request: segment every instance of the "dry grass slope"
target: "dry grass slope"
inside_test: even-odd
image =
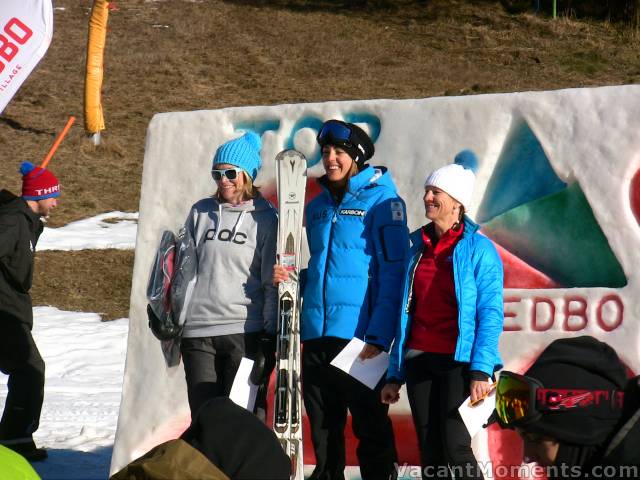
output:
[[[257,0],[116,0],[109,19],[103,99],[107,128],[102,146],[94,147],[84,136],[81,122],[74,127],[50,165],[62,180],[64,192],[60,207],[51,220],[52,227],[111,210],[137,211],[146,128],[153,113],[237,106],[373,98],[411,98],[636,83],[640,77],[640,41],[635,30],[625,25],[563,17],[557,20],[531,14],[508,15],[497,1],[436,0],[425,2],[403,0],[370,2]],[[19,190],[18,164],[25,159],[40,160],[71,113],[81,119],[88,16],[91,0],[55,0],[55,29],[53,41],[47,55],[0,117],[0,187]],[[33,292],[34,304],[105,313],[105,319],[127,316],[133,252],[53,252],[40,255]]]

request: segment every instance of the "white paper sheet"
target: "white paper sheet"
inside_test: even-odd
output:
[[[253,411],[257,393],[258,387],[252,383],[249,378],[254,362],[253,360],[246,358],[242,358],[242,359],[234,380],[229,397],[236,404],[250,411]]]
[[[470,404],[470,396],[465,400],[459,408],[460,414],[472,439],[478,432],[482,431],[482,426],[486,423],[495,408],[496,400],[495,395],[496,389],[494,388],[486,398],[481,402],[472,407]]]
[[[389,356],[387,352],[382,352],[375,357],[362,361],[357,358],[365,344],[365,342],[357,338],[353,338],[337,356],[332,360],[331,364],[349,374],[364,384],[371,389],[374,389],[380,379],[387,369],[389,364]]]

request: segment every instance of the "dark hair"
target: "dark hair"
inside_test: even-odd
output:
[[[463,221],[465,212],[465,208],[464,205],[460,204],[459,210],[459,214],[458,223],[464,222]]]
[[[459,215],[458,219],[454,225],[452,226],[453,230],[458,231],[463,223],[465,211],[464,205],[460,204],[459,209]]]

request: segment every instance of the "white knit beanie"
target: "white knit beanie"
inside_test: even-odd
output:
[[[429,185],[441,189],[463,205],[466,211],[469,206],[472,197],[475,180],[475,172],[478,161],[476,155],[470,150],[464,150],[456,155],[454,163],[442,167],[432,172],[427,178],[425,182],[425,187]]]

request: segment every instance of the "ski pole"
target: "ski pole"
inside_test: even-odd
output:
[[[53,144],[45,158],[40,166],[41,168],[45,168],[55,153],[60,144],[70,129],[72,125],[75,121],[75,116],[70,116],[65,126],[56,139]]]

